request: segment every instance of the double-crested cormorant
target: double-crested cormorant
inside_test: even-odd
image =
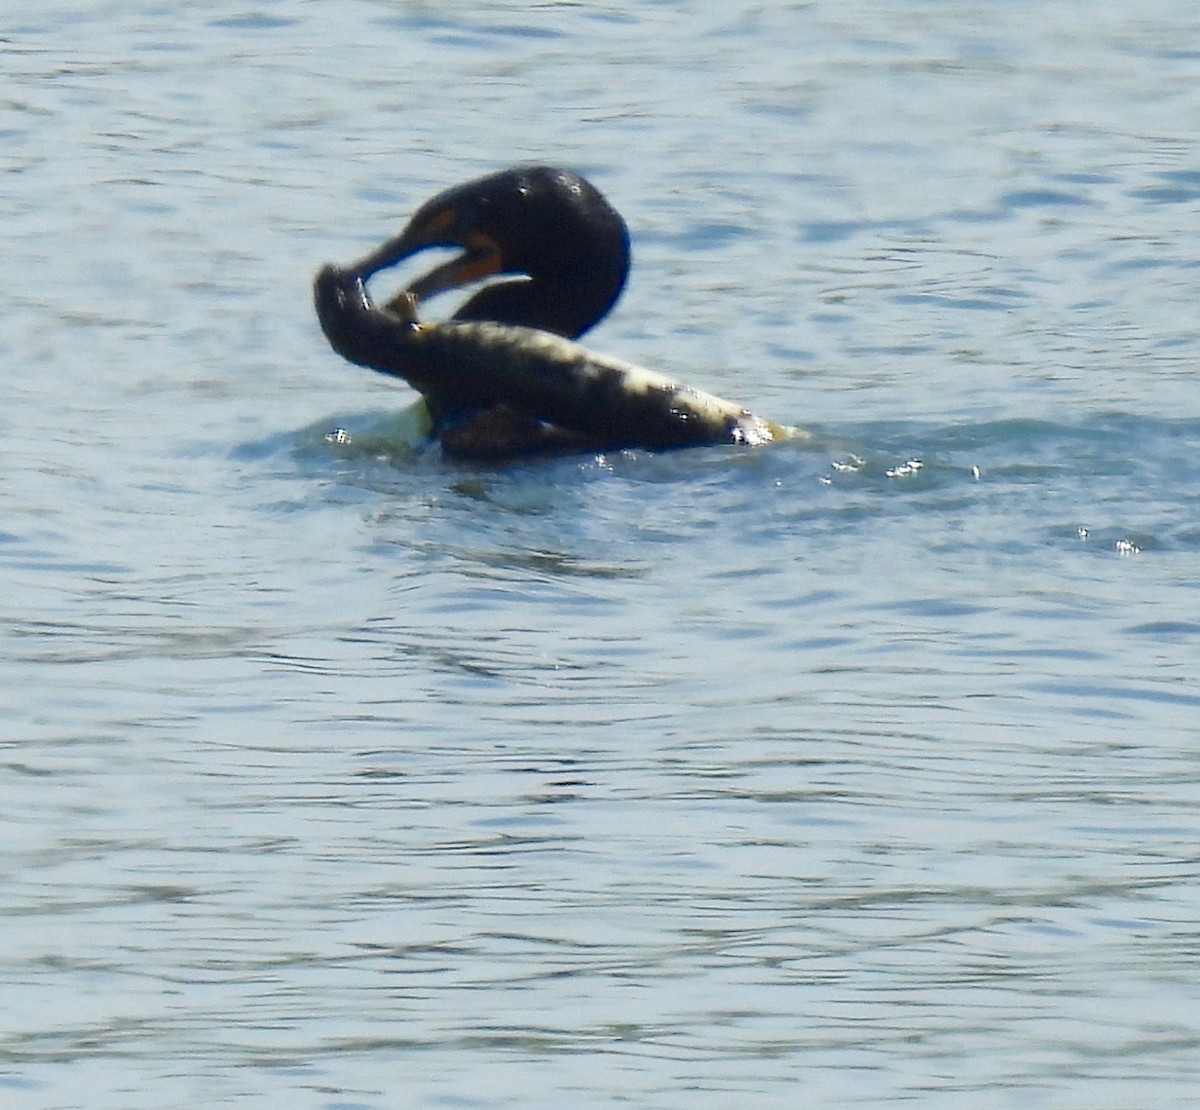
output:
[[[623,219],[591,184],[569,171],[541,166],[506,170],[445,191],[423,205],[399,235],[349,268],[325,267],[315,281],[315,301],[321,325],[333,347],[351,361],[403,378],[423,394],[436,436],[450,453],[475,457],[512,455],[550,448],[573,449],[768,441],[787,433],[737,406],[636,366],[596,355],[572,342],[606,315],[624,288],[630,262],[629,235]],[[375,273],[432,247],[462,248],[462,253],[425,274],[383,308],[375,306],[365,287]],[[422,324],[416,316],[423,299],[494,276],[503,279],[478,289],[445,323]]]

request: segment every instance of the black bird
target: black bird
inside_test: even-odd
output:
[[[464,253],[419,278],[407,291],[419,300],[495,275],[514,275],[516,279],[490,284],[473,295],[452,315],[454,320],[481,320],[536,328],[575,339],[608,314],[624,287],[630,266],[630,240],[624,220],[595,187],[574,173],[544,165],[507,170],[446,190],[422,205],[402,233],[359,262],[354,269],[365,279],[429,247],[462,247]]]
[[[421,206],[401,234],[349,268],[325,266],[316,277],[313,294],[322,328],[334,349],[351,361],[403,379],[421,392],[436,438],[452,456],[481,458],[509,457],[545,450],[602,450],[632,446],[666,447],[705,443],[764,443],[793,433],[758,418],[743,407],[622,361],[595,355],[573,342],[607,314],[622,292],[630,266],[629,234],[623,219],[591,184],[570,171],[543,166],[509,169],[447,190]],[[375,307],[365,286],[374,274],[433,247],[461,248],[462,253],[418,278],[383,309]],[[490,278],[500,279],[479,289],[443,324],[420,324],[416,312],[423,299]]]

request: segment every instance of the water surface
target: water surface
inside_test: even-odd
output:
[[[1071,3],[700,4],[233,5],[43,4],[0,27],[7,76],[0,204],[5,248],[0,479],[2,821],[0,1102],[22,1107],[411,1106],[1184,1106],[1200,1083],[1198,940],[1200,445],[1198,278],[1200,18],[1167,2],[1101,11]],[[590,175],[630,220],[636,261],[631,289],[591,345],[672,373],[812,431],[811,442],[468,466],[406,447],[395,422],[410,394],[333,356],[315,327],[308,285],[318,264],[360,257],[442,187],[521,160],[563,163]]]

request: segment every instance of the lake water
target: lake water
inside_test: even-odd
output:
[[[51,1],[0,18],[3,407],[0,411],[0,1106],[48,1108],[302,1107],[1156,1107],[1193,1105],[1200,1079],[1200,13],[1179,2],[751,2],[168,4]],[[318,265],[360,257],[442,187],[526,160],[568,165],[590,176],[630,221],[636,258],[630,290],[589,345],[670,373],[812,431],[811,442],[469,466],[407,449],[395,422],[409,391],[336,358],[317,330],[309,292]]]

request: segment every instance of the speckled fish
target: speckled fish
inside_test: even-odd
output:
[[[633,364],[595,353],[577,343],[538,329],[480,321],[419,322],[415,314],[415,299],[398,297],[386,308],[375,306],[358,271],[326,266],[315,281],[315,305],[323,331],[336,351],[351,362],[403,379],[419,392],[453,396],[459,406],[499,403],[553,425],[579,433],[599,447],[670,447],[724,443],[764,444],[789,435],[790,430],[761,419],[743,407]]]

